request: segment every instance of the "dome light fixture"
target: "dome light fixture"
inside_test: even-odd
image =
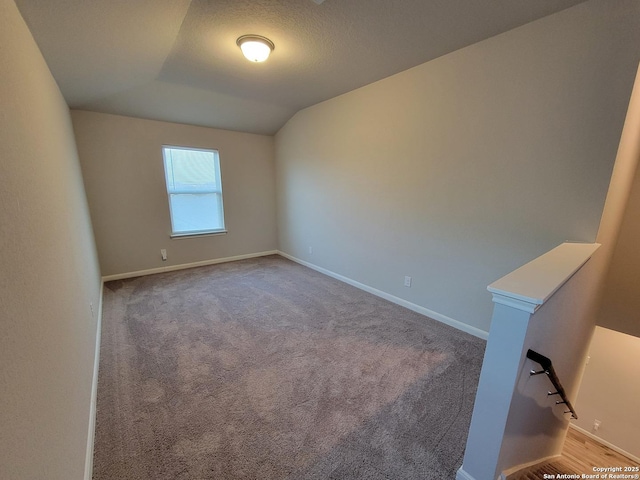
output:
[[[266,60],[275,47],[272,41],[262,36],[251,34],[253,35],[244,35],[238,38],[236,42],[247,59],[252,62],[262,62]]]

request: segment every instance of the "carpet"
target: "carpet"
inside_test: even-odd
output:
[[[105,283],[93,476],[95,480],[135,479],[453,479],[462,461],[485,345],[484,341],[275,255],[253,259]]]

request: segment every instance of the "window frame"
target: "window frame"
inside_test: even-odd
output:
[[[226,228],[223,196],[222,175],[222,171],[220,159],[220,152],[216,149],[163,144],[161,148],[162,152],[164,176],[165,188],[169,209],[171,228],[170,238],[176,239],[200,236],[208,236],[226,234],[227,232]],[[208,191],[171,191],[169,179],[168,163],[166,152],[171,149],[176,150],[184,150],[211,153],[213,157],[215,177],[215,183],[219,187]],[[175,231],[174,222],[174,213],[172,203],[172,195],[205,195],[214,194],[219,195],[221,228],[183,231]]]

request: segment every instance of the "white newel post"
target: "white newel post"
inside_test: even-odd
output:
[[[456,476],[456,480],[495,480],[501,473],[498,463],[503,444],[505,430],[514,392],[528,348],[526,341],[528,328],[533,315],[570,277],[582,267],[600,245],[594,244],[564,243],[490,285],[487,289],[493,294],[494,310],[471,422],[463,464]]]

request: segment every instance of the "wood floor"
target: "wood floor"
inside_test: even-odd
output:
[[[638,463],[615,451],[574,429],[570,428],[567,435],[561,458],[557,460],[540,465],[534,466],[508,476],[508,480],[536,480],[564,477],[558,477],[559,474],[573,474],[584,475],[597,474],[592,468],[597,467],[638,467]],[[627,473],[635,474],[640,473],[636,471]]]

